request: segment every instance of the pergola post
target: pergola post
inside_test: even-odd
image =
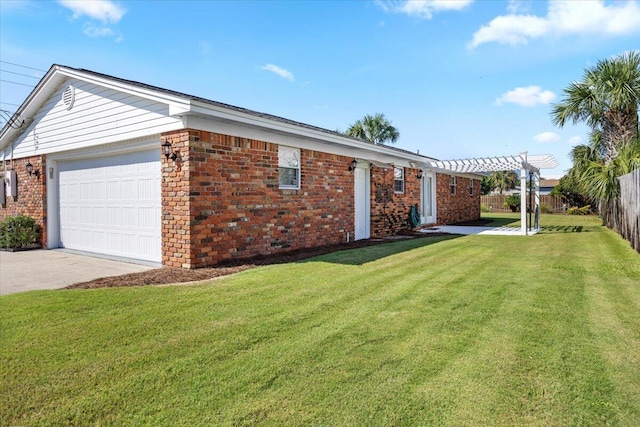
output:
[[[540,228],[539,220],[541,211],[540,204],[540,173],[538,172],[534,174],[535,188],[535,206],[534,210],[535,220],[535,228],[538,229]]]
[[[528,235],[527,226],[527,219],[526,215],[527,213],[526,204],[527,176],[527,171],[525,167],[527,163],[527,151],[520,153],[523,161],[522,167],[520,171],[520,190],[521,208],[520,206],[521,214],[521,235]]]

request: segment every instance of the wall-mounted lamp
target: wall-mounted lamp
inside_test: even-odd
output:
[[[39,174],[38,170],[33,171],[33,165],[32,165],[29,160],[26,165],[26,169],[29,175],[30,176],[35,175],[37,178]]]
[[[358,163],[356,159],[353,159],[350,164],[349,168],[348,169],[350,172],[356,169]]]
[[[176,160],[177,156],[177,154],[171,150],[172,146],[168,139],[162,144],[161,145],[166,159],[170,158],[174,161]]]
[[[416,174],[417,179],[422,179],[423,175],[423,171],[424,170],[420,169],[417,174],[417,176]]]

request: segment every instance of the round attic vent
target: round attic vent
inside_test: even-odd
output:
[[[69,110],[73,107],[75,99],[75,89],[73,85],[69,85],[65,90],[62,95],[62,100],[67,110]]]

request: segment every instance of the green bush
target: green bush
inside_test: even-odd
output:
[[[576,207],[571,207],[567,209],[566,213],[569,215],[587,215],[591,213],[591,205],[587,205],[580,208]]]
[[[504,201],[503,206],[506,207],[510,208],[512,212],[519,212],[520,208],[521,201],[520,196],[519,194],[514,194],[507,196]]]
[[[491,209],[489,208],[490,207],[484,204],[481,204],[481,212],[491,212]]]
[[[15,249],[27,247],[37,244],[39,237],[40,229],[35,220],[29,216],[23,215],[17,215],[19,216],[8,217],[0,223],[0,248],[6,248]]]
[[[540,212],[546,214],[552,214],[553,212],[552,208],[547,204],[541,204],[540,207]]]

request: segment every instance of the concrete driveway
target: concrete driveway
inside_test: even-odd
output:
[[[64,250],[32,250],[20,252],[8,252],[0,251],[0,295],[3,295],[31,290],[54,289],[63,288],[75,283],[92,280],[98,278],[145,271],[155,268],[150,266],[129,263],[71,253]]]

